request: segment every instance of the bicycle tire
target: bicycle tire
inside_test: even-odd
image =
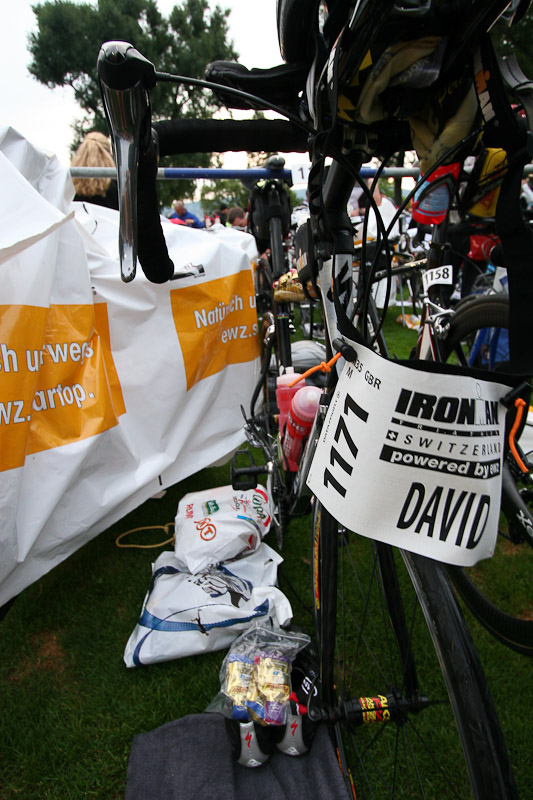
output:
[[[496,332],[501,330],[508,331],[509,327],[509,301],[507,295],[480,295],[466,298],[459,303],[451,320],[449,329],[444,339],[439,342],[440,358],[444,361],[450,361],[454,353],[459,363],[473,367],[505,371],[509,369],[509,353],[508,344],[498,340],[499,352],[491,353],[489,348],[495,344],[488,334],[483,350],[471,351],[478,332],[487,330]]]
[[[267,312],[272,310],[273,301],[272,300],[272,285],[273,281],[271,268],[266,257],[262,256],[259,260],[256,269],[256,295],[257,313],[261,316]]]
[[[492,558],[468,570],[457,567],[449,567],[449,573],[456,588],[465,603],[480,623],[501,643],[524,655],[533,656],[533,620],[527,619],[528,609],[523,596],[521,601],[517,588],[521,582],[526,588],[530,583],[531,569],[533,565],[533,553],[524,543],[515,545],[521,548],[520,563],[516,561],[515,552],[511,544],[506,544],[506,535],[501,529],[495,554]],[[509,304],[507,296],[490,295],[467,299],[461,304],[451,322],[447,336],[440,346],[440,355],[445,362],[460,351],[468,362],[468,352],[480,331],[507,331],[509,326]],[[515,537],[518,543],[521,522],[532,515],[520,494],[506,498],[504,491],[502,509],[509,526],[514,527]],[[499,346],[499,357],[490,365],[491,358],[476,357],[470,365],[504,371],[509,369],[508,360],[508,350]],[[517,578],[509,592],[508,582],[499,568],[504,558],[512,558]],[[491,346],[487,335],[486,346],[490,352]]]
[[[277,19],[278,41],[283,60],[289,64],[305,62],[311,62],[313,53],[312,47],[313,39],[313,29],[312,22],[317,13],[318,3],[307,0],[277,0]]]
[[[320,664],[322,702],[327,710],[332,736],[348,791],[359,800],[374,798],[419,798],[453,797],[480,800],[510,800],[518,795],[504,740],[477,653],[443,566],[432,560],[404,552],[344,531],[318,502],[313,510],[313,589],[317,646]],[[375,724],[354,724],[355,714],[384,715],[389,705],[391,720]],[[400,709],[393,712],[395,698]]]
[[[271,251],[272,275],[274,280],[279,279],[286,271],[286,266],[283,248],[283,236],[282,223],[280,217],[272,217],[269,221],[269,243]]]

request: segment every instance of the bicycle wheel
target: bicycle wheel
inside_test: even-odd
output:
[[[313,36],[314,32],[313,21],[318,15],[318,2],[309,2],[309,0],[277,0],[277,18],[278,40],[282,57],[286,63],[300,63],[304,61],[311,62],[313,55]]]
[[[321,700],[327,711],[343,774],[353,797],[362,800],[377,798],[475,798],[479,800],[507,800],[518,796],[504,741],[476,651],[443,567],[434,561],[406,553],[345,531],[317,502],[313,514],[313,590],[318,649],[321,672]]]
[[[256,295],[257,313],[261,316],[272,309],[273,302],[272,297],[273,290],[272,285],[273,281],[271,269],[266,256],[262,255],[259,260],[256,271]]]
[[[262,372],[264,408],[268,414],[274,415],[277,411],[275,396],[276,378],[279,374],[280,366],[291,366],[289,316],[274,301],[273,283],[284,271],[283,237],[281,220],[276,216],[269,219],[269,229],[270,263],[266,255],[261,256],[256,275],[256,292],[258,313],[261,317],[260,350]]]
[[[272,272],[274,280],[278,279],[286,272],[287,268],[285,260],[283,245],[283,238],[282,223],[280,217],[272,217],[269,221],[269,245],[271,250]]]
[[[533,528],[531,480],[527,475],[523,481],[510,455],[505,467],[502,500],[503,518],[500,525],[497,545],[494,556],[469,569],[448,568],[453,582],[467,606],[492,635],[504,644],[525,655],[533,656],[533,621],[531,611],[530,585],[533,572],[533,549],[526,546],[528,530]],[[461,304],[452,320],[447,336],[440,344],[441,356],[445,361],[456,361],[480,368],[504,371],[509,369],[508,329],[509,325],[509,305],[507,296],[495,296],[472,298]]]
[[[439,341],[439,345],[441,360],[477,368],[504,371],[509,370],[509,341],[508,337],[509,321],[509,303],[507,295],[481,295],[467,298],[458,305],[451,321],[449,330],[444,339]]]

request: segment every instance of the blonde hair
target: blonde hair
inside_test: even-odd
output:
[[[71,159],[71,166],[90,167],[115,167],[109,139],[102,133],[94,131],[86,135],[84,139]],[[76,194],[83,197],[89,197],[99,195],[104,197],[111,184],[111,178],[73,178]]]

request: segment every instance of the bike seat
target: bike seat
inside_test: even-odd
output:
[[[216,61],[207,66],[205,76],[209,81],[255,95],[264,100],[268,104],[276,105],[288,109],[297,107],[300,93],[304,89],[309,67],[305,63],[289,64],[283,64],[276,67],[265,69],[254,68],[250,69],[236,62]],[[261,109],[265,107],[231,93],[222,91],[215,91],[216,96],[229,108],[242,109]]]

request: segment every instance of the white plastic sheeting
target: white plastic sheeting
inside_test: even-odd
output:
[[[254,254],[253,238],[246,234],[194,230],[164,222],[170,254],[181,277],[164,285],[149,284],[139,268],[136,280],[123,285],[118,274],[118,212],[72,201],[74,191],[68,170],[9,128],[0,129],[0,217],[0,606],[107,527],[165,487],[229,455],[243,440],[240,406],[248,404],[258,373],[257,323],[250,257]]]

